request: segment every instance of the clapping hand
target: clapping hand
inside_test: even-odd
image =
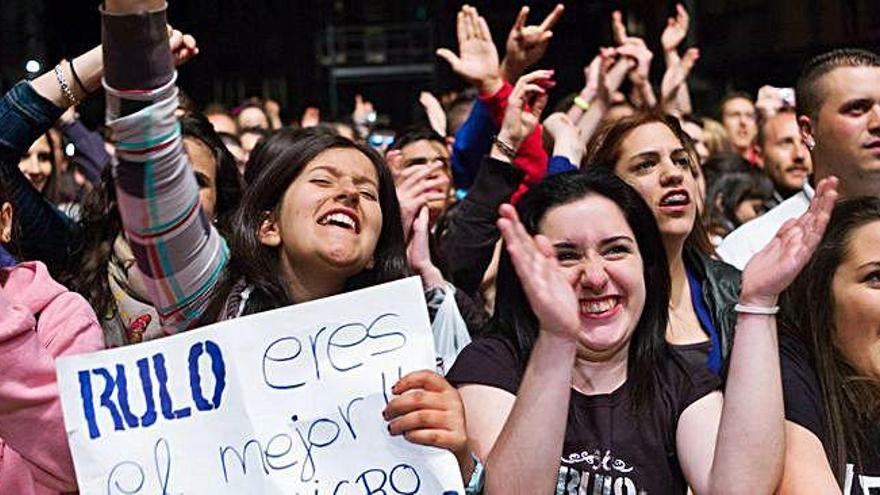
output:
[[[745,305],[764,307],[774,306],[780,293],[788,287],[809,260],[821,240],[838,196],[836,190],[838,179],[831,177],[823,180],[819,183],[808,210],[798,218],[789,220],[779,230],[773,240],[752,258],[743,271],[740,302]]]
[[[575,290],[559,266],[554,249],[547,238],[541,235],[531,236],[520,221],[516,211],[512,205],[506,204],[499,209],[500,216],[497,225],[501,233],[512,263],[531,307],[539,321],[541,330],[575,340],[580,330],[579,304]]]

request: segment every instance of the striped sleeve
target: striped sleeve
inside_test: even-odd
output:
[[[157,310],[166,333],[176,333],[193,327],[206,309],[213,291],[228,260],[229,252],[225,242],[200,207],[198,185],[182,143],[180,124],[175,115],[178,104],[176,73],[167,83],[155,89],[119,90],[105,85],[107,100],[107,124],[111,130],[116,149],[114,169],[118,205],[126,237],[133,251],[151,300]],[[137,109],[125,115],[122,109]]]

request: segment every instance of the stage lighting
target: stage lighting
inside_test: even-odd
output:
[[[32,74],[36,74],[40,72],[41,68],[41,64],[36,60],[31,59],[27,61],[25,65],[25,69],[28,73]]]

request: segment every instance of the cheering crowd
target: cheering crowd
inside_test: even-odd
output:
[[[136,344],[211,324],[412,276],[420,275],[437,353],[437,368],[402,376],[382,417],[392,435],[453,452],[469,494],[816,493],[866,494],[880,486],[880,55],[863,49],[841,48],[816,56],[802,68],[795,88],[763,87],[758,95],[731,93],[718,104],[719,120],[694,116],[687,80],[701,53],[684,46],[690,17],[681,5],[662,33],[663,78],[650,73],[654,54],[613,14],[614,46],[602,48],[584,70],[584,87],[547,110],[554,71],[537,69],[565,7],[559,5],[540,24],[530,25],[526,6],[515,19],[501,57],[484,18],[467,4],[456,15],[458,45],[436,52],[473,89],[443,103],[426,92],[421,98],[429,126],[399,129],[392,137],[374,128],[375,108],[359,96],[352,118],[329,123],[310,109],[295,126],[284,126],[276,103],[250,99],[231,112],[216,104],[197,112],[179,90],[176,75],[199,50],[194,38],[167,25],[165,0],[105,0],[101,9],[103,44],[7,91],[0,106],[0,493],[31,495],[78,490],[62,416],[54,362],[60,356]],[[89,130],[74,109],[88,98],[106,98],[106,127]],[[62,140],[75,144],[72,158],[63,153]]]

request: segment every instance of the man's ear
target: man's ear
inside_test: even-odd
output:
[[[281,235],[275,213],[270,212],[264,212],[264,218],[258,230],[258,238],[261,244],[271,247],[277,247],[281,245],[282,241]]]
[[[0,243],[9,243],[12,239],[12,225],[13,209],[11,203],[5,201],[0,207]]]
[[[804,115],[798,116],[798,122],[801,138],[804,143],[811,152],[816,145],[816,141],[814,135],[813,123],[809,117]]]

